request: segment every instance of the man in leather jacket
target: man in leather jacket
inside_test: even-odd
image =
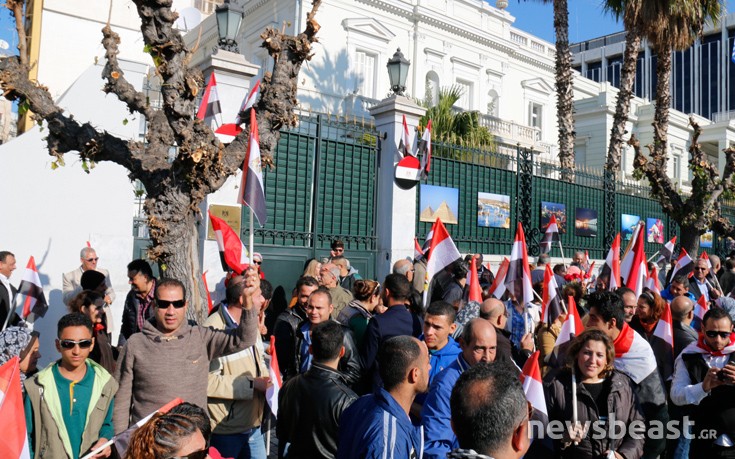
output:
[[[334,458],[336,454],[339,426],[339,419],[343,411],[357,399],[357,395],[347,386],[343,377],[337,369],[340,358],[345,354],[343,326],[333,321],[327,321],[314,326],[311,331],[311,342],[310,351],[313,358],[311,367],[306,372],[291,379],[279,392],[279,421],[277,427],[277,433],[282,449],[280,457],[291,458]]]

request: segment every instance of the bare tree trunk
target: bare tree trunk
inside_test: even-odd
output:
[[[655,114],[653,123],[654,133],[654,140],[652,160],[660,164],[656,164],[666,171],[667,153],[667,137],[670,105],[671,101],[670,83],[672,59],[672,55],[671,50],[663,46],[657,48],[657,55],[656,72],[657,76]]]
[[[633,90],[635,79],[637,60],[639,52],[641,37],[637,30],[630,30],[626,36],[626,44],[623,63],[621,70],[621,81],[616,103],[616,110],[613,119],[613,123],[610,135],[610,141],[606,165],[606,169],[617,176],[621,168],[621,154],[625,132],[625,127],[628,120],[630,108],[630,101],[633,94]]]
[[[682,248],[686,250],[689,255],[693,258],[698,254],[700,235],[701,231],[697,227],[697,225],[680,225],[680,243]]]
[[[567,0],[554,0],[553,4],[554,12],[554,26],[556,34],[556,71],[555,75],[556,81],[559,155],[562,171],[562,180],[573,180],[575,163],[574,142],[573,95],[571,61],[571,54],[569,46],[568,29],[568,13]]]

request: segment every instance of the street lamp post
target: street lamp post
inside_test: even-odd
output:
[[[219,37],[218,48],[235,53],[239,53],[239,49],[236,40],[244,14],[244,10],[236,4],[230,3],[230,0],[224,0],[223,4],[216,8],[215,12]]]
[[[391,59],[388,60],[387,66],[391,88],[391,89],[394,94],[403,96],[406,89],[406,81],[410,65],[410,61],[406,59],[398,48],[396,52]]]

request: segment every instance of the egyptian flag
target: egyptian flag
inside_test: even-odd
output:
[[[698,354],[716,356],[724,356],[735,352],[735,332],[730,335],[729,342],[722,351],[712,351],[704,340],[703,334],[700,334],[698,340],[689,344],[682,352],[682,354]]]
[[[510,257],[510,263],[506,277],[505,284],[506,288],[512,292],[519,303],[524,306],[532,302],[534,299],[527,253],[525,237],[521,222],[518,222],[515,238]]]
[[[532,418],[544,422],[545,426],[548,422],[548,416],[543,387],[541,370],[539,364],[540,351],[536,350],[527,360],[522,369],[520,377],[525,395],[527,399],[530,403],[534,411]]]
[[[678,275],[688,275],[693,272],[694,262],[688,254],[685,249],[682,248],[678,259],[671,273],[670,277],[670,282]]]
[[[403,114],[402,124],[401,137],[399,144],[398,150],[402,157],[413,156],[415,157],[415,155],[411,148],[411,144],[409,134],[409,130],[406,119],[405,114]]]
[[[591,278],[595,264],[597,262],[593,261],[589,267],[584,277],[585,280],[589,280]]]
[[[166,413],[179,404],[183,403],[183,399],[176,398],[171,401],[154,412],[148,415],[129,427],[128,429],[118,434],[113,437],[115,448],[119,454],[120,457],[124,457],[129,445],[131,437],[136,430],[145,424],[157,413]]]
[[[479,280],[476,264],[476,260],[473,255],[470,262],[470,269],[468,273],[469,278],[467,283],[469,290],[468,297],[468,301],[475,301],[482,304],[482,289],[480,285]]]
[[[618,233],[615,238],[609,251],[604,264],[598,277],[609,277],[608,286],[608,291],[613,291],[621,286],[620,279],[620,234]]]
[[[0,367],[0,430],[3,434],[0,438],[0,457],[8,459],[31,459],[27,431],[24,419],[24,406],[20,375],[20,358],[16,355]]]
[[[499,267],[492,284],[488,289],[488,293],[498,299],[501,299],[506,292],[505,281],[510,262],[508,258],[504,258]]]
[[[431,136],[431,132],[432,120],[429,120],[418,146],[418,151],[422,154],[421,163],[422,178],[427,179],[430,171],[431,163],[432,149]]]
[[[414,241],[415,242],[414,249],[414,260],[418,260],[423,257],[424,253],[422,248],[419,244],[417,239],[415,236]]]
[[[652,270],[649,274],[646,281],[646,287],[660,295],[661,291],[661,287],[659,282],[658,273],[658,269],[656,265],[654,265]]]
[[[656,263],[663,263],[661,262],[669,263],[673,255],[673,253],[676,242],[677,237],[675,235],[671,240],[666,243],[659,251],[659,257]]]
[[[584,327],[579,315],[573,295],[569,296],[567,301],[568,313],[563,323],[554,345],[554,350],[546,356],[545,360],[550,367],[554,368],[558,368],[564,365],[568,348],[575,337],[584,331]]]
[[[552,213],[549,223],[546,228],[543,238],[540,244],[541,253],[544,254],[551,252],[552,244],[556,243],[560,243],[558,225],[555,217]]]
[[[25,270],[15,298],[15,312],[32,328],[32,324],[39,318],[44,317],[49,307],[44,294],[40,279],[33,256],[31,256]]]
[[[620,269],[621,277],[625,286],[629,288],[635,292],[636,298],[640,296],[646,283],[648,276],[647,262],[645,251],[645,231],[639,231],[635,234],[636,238],[631,248],[625,256],[621,264]]]
[[[278,399],[279,391],[283,384],[276,352],[275,339],[275,335],[271,335],[270,340],[270,347],[271,355],[270,353],[269,375],[272,385],[266,389],[266,400],[273,414],[277,419],[278,411]]]
[[[704,316],[709,309],[705,296],[701,295],[695,304],[693,312],[694,312],[694,316],[691,325],[691,327],[697,331],[701,331],[701,325],[703,321]]]
[[[232,123],[227,123],[219,127],[215,130],[215,134],[218,139],[224,144],[228,144],[232,142],[235,138],[243,129],[239,125]]]
[[[211,125],[212,120],[216,121],[216,115],[221,113],[221,108],[216,86],[216,80],[214,72],[213,72],[207,85],[203,96],[201,104],[197,113],[197,118],[204,121],[206,125]]]
[[[542,308],[541,321],[550,325],[563,313],[563,307],[561,303],[557,283],[553,272],[549,264],[547,263],[544,274],[542,298]]]
[[[636,332],[625,322],[621,331],[618,337],[614,342],[615,354],[614,367],[632,379],[635,384],[639,384],[652,373],[657,370],[657,364],[656,359],[650,345],[643,336]]]
[[[250,262],[247,250],[245,246],[231,227],[223,220],[209,213],[211,223],[219,249],[222,268],[225,272],[231,270],[238,274],[243,273],[249,266]]]
[[[662,378],[666,381],[673,376],[674,366],[674,346],[673,321],[670,306],[666,303],[664,311],[659,319],[649,342],[654,350],[655,348],[659,368]]]
[[[256,102],[259,95],[260,85],[260,80],[257,80],[254,86],[252,87],[241,108],[237,115],[236,119],[235,124],[239,125],[245,122],[240,116],[240,113],[246,112],[249,109],[253,107]]]
[[[430,249],[436,223],[435,221],[434,223],[429,231],[426,236],[425,241],[422,247],[421,246],[422,254],[423,255],[428,256],[427,253]]]
[[[238,203],[247,205],[254,214],[261,228],[267,221],[267,214],[261,166],[261,157],[259,145],[259,139],[258,128],[255,110],[250,110],[250,133],[247,152],[243,166],[243,170],[240,191],[238,197]]]
[[[426,267],[427,279],[429,285],[433,277],[446,267],[461,257],[452,239],[441,220],[439,218],[435,221],[431,245],[430,252]],[[427,297],[428,290],[423,293]],[[424,303],[427,303],[427,298],[424,298]]]

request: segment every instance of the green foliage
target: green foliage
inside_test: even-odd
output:
[[[454,109],[454,105],[462,97],[462,89],[455,85],[450,87],[440,89],[437,104],[431,105],[431,95],[428,90],[425,100],[416,102],[427,108],[427,112],[420,120],[420,126],[426,126],[428,119],[432,119],[432,141],[434,141],[485,149],[495,147],[494,135],[486,128],[481,125],[479,111],[458,111]]]
[[[29,101],[27,99],[23,99],[19,104],[18,109],[18,116],[21,117],[23,116],[29,111],[30,105]]]

